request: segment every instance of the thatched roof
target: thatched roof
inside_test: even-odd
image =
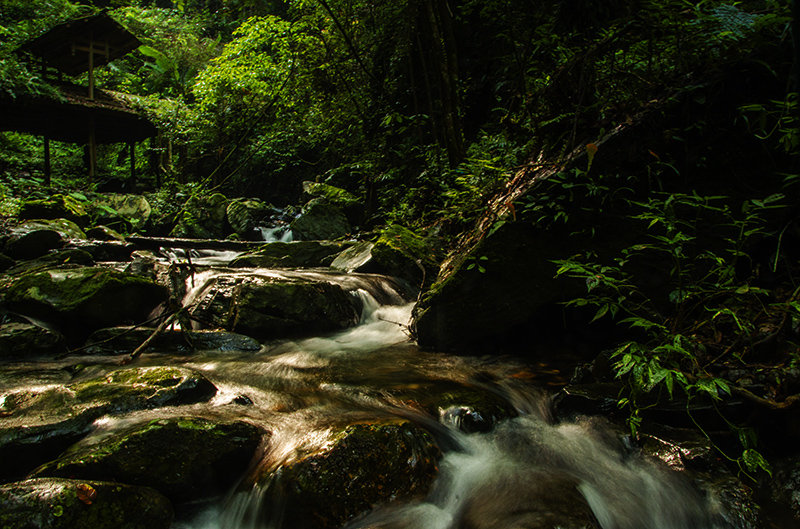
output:
[[[60,98],[49,95],[19,97],[15,99],[0,97],[0,130],[11,130],[49,137],[53,140],[76,143],[87,143],[91,126],[94,121],[96,143],[134,142],[156,135],[156,129],[151,123],[132,108],[123,94],[100,90],[95,90],[95,99],[89,100],[85,87],[67,83],[53,83],[53,87],[62,96]]]
[[[48,64],[68,75],[77,75],[89,69],[89,47],[91,42],[95,50],[94,63],[95,67],[105,64],[132,51],[141,45],[140,41],[106,13],[100,14],[72,20],[55,26],[39,37],[28,42],[21,47],[20,51],[29,52],[45,59]]]

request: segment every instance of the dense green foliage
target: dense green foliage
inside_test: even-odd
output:
[[[109,65],[100,75],[101,86],[138,95],[137,102],[159,126],[160,136],[138,147],[138,172],[160,183],[166,178],[212,186],[281,203],[297,200],[302,179],[326,181],[362,197],[374,218],[429,225],[443,219],[462,230],[513,169],[542,153],[566,152],[629,118],[641,103],[687,85],[702,72],[724,69],[726,64],[748,56],[757,61],[768,49],[781,46],[789,20],[787,2],[768,0],[736,3],[640,0],[636,2],[521,1],[383,0],[353,2],[313,0],[238,2],[197,0],[169,2],[112,2],[110,13],[144,42],[137,51]],[[60,21],[92,12],[93,8],[62,1],[27,2],[4,0],[0,14],[2,90],[7,98],[48,90],[38,73],[12,52],[18,45]],[[1,171],[7,176],[40,172],[41,157],[39,144],[4,132]],[[58,178],[82,177],[84,171],[80,148],[59,144],[53,157]],[[117,146],[101,147],[101,170],[105,178],[125,179],[125,152]]]

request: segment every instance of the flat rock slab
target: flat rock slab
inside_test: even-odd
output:
[[[163,495],[152,489],[106,482],[45,478],[11,483],[0,486],[0,527],[6,529],[168,529],[172,522],[173,512],[171,504]]]
[[[244,335],[225,331],[211,330],[189,331],[185,333],[177,330],[171,330],[160,333],[143,352],[146,353],[191,353],[195,351],[209,351],[214,350],[222,352],[257,352],[261,350],[261,343],[254,339]],[[154,328],[123,326],[101,329],[92,334],[87,341],[87,345],[80,354],[105,355],[119,355],[132,353],[154,333]]]

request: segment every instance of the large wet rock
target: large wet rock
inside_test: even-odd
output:
[[[62,247],[68,240],[73,239],[85,240],[86,236],[77,224],[67,219],[60,218],[49,220],[31,220],[21,223],[12,229],[4,245],[4,252],[10,257],[16,259],[33,259],[44,255],[51,250]]]
[[[215,386],[200,374],[184,368],[162,367],[119,369],[106,375],[67,385],[49,385],[31,388],[20,388],[0,393],[0,458],[5,462],[0,467],[0,479],[17,478],[55,456],[90,431],[95,420],[105,414],[126,412],[171,405],[189,404],[209,400],[216,392]]]
[[[235,199],[228,204],[226,211],[227,221],[235,233],[240,237],[247,240],[256,240],[256,228],[272,211],[271,206],[261,201],[254,199]]]
[[[320,199],[342,210],[351,225],[357,225],[362,222],[364,214],[364,201],[351,193],[341,188],[329,184],[317,182],[305,181],[302,184],[304,198],[310,201],[316,199]]]
[[[340,527],[346,521],[380,503],[425,495],[434,479],[441,454],[432,437],[427,431],[407,421],[398,421],[389,423],[351,425],[339,432],[323,450],[282,467],[274,475],[266,476],[277,479],[277,484],[286,499],[285,527],[323,529]]]
[[[167,298],[167,288],[145,279],[111,269],[99,268],[75,268],[51,270],[25,275],[12,284],[6,296],[6,302],[14,310],[61,326],[63,332],[73,335],[86,335],[94,329],[144,320],[153,309]]]
[[[557,267],[552,261],[594,247],[579,237],[571,238],[564,229],[537,230],[531,223],[509,222],[485,239],[454,271],[439,279],[423,297],[415,312],[414,324],[418,341],[422,347],[465,354],[486,351],[496,351],[505,348],[522,348],[538,333],[543,337],[560,326],[562,309],[559,304],[583,293],[586,287],[578,280],[554,280]],[[508,339],[517,339],[517,343],[505,343]]]
[[[401,278],[419,287],[424,281],[432,282],[435,277],[437,264],[433,250],[424,239],[410,230],[399,225],[391,225],[382,231],[375,241],[363,241],[341,252],[331,264],[332,268],[348,272],[363,272],[378,273]]]
[[[251,267],[273,268],[278,267],[296,268],[307,267],[318,267],[327,265],[333,257],[347,247],[347,243],[343,243],[327,241],[297,241],[293,242],[275,242],[265,245],[256,251],[245,254],[233,260],[229,265],[236,268]]]
[[[81,226],[85,226],[88,224],[90,217],[86,207],[86,201],[69,195],[56,194],[46,199],[30,200],[23,203],[18,214],[19,218],[28,220],[35,219],[67,219]],[[87,198],[80,195],[75,195],[82,198]]]
[[[195,417],[175,417],[146,422],[109,435],[90,436],[70,448],[55,461],[45,464],[34,472],[33,477],[77,477],[82,479],[111,480],[136,485],[152,487],[177,502],[225,493],[247,468],[262,438],[262,430],[243,421],[217,422]]]
[[[0,486],[0,527],[7,529],[166,529],[170,527],[173,516],[172,506],[164,496],[152,489],[107,482],[44,478],[11,483]]]
[[[59,333],[31,323],[15,322],[0,324],[0,360],[62,353],[65,349],[64,337]]]
[[[299,217],[291,223],[291,229],[295,239],[306,240],[331,240],[340,238],[349,234],[352,229],[348,220],[342,209],[322,199],[314,199],[305,205]]]
[[[60,267],[66,265],[68,269],[77,266],[91,266],[95,264],[94,258],[86,251],[74,248],[66,248],[68,249],[57,250],[34,259],[22,261],[7,270],[6,273],[11,276],[20,276],[31,273],[43,271]]]
[[[258,352],[261,348],[260,342],[247,336],[230,332],[214,330],[204,330],[183,332],[179,330],[167,330],[158,334],[142,352],[147,353],[190,353],[196,351],[215,350],[223,352]],[[101,355],[115,355],[132,353],[154,333],[154,328],[124,326],[97,330],[87,340],[87,346],[81,352],[82,354]]]
[[[201,197],[195,194],[185,203],[177,224],[169,236],[183,238],[210,239],[222,239],[228,234],[227,215],[228,199],[219,192],[207,197]]]
[[[200,322],[250,336],[265,338],[274,338],[303,335],[310,335],[342,329],[357,324],[360,310],[357,299],[338,286],[326,282],[296,279],[284,279],[254,275],[238,276],[217,276],[204,291],[203,296],[195,304],[191,315]]]

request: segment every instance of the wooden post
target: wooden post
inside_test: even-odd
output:
[[[134,192],[136,185],[135,157],[135,142],[129,142],[130,171],[130,192]]]
[[[44,138],[44,180],[45,186],[50,187],[51,183],[51,172],[50,149],[50,140],[46,135]]]

